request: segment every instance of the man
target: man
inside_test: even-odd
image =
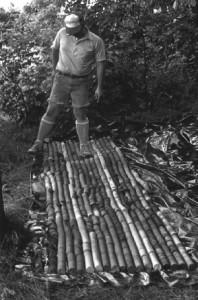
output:
[[[99,101],[103,93],[103,83],[105,68],[105,64],[106,60],[104,43],[102,39],[87,29],[82,13],[76,12],[66,16],[65,21],[66,27],[60,29],[56,36],[52,46],[52,55],[53,71],[52,76],[54,77],[52,90],[49,99],[47,110],[41,120],[36,141],[28,151],[28,154],[35,155],[41,151],[44,139],[48,136],[52,129],[56,119],[62,108],[63,104],[69,105],[70,98],[73,109],[73,111],[76,121],[76,129],[80,145],[80,157],[89,157],[91,154],[87,145],[89,134],[89,121],[86,114],[87,108],[89,104],[89,77],[93,63],[96,63],[97,75],[97,88],[95,92],[96,100]]]

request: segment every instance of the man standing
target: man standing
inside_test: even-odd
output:
[[[65,23],[66,27],[60,29],[56,36],[52,46],[53,79],[53,85],[46,112],[42,118],[40,124],[36,141],[28,151],[29,154],[34,155],[42,151],[43,140],[48,136],[52,129],[56,119],[62,108],[63,104],[70,105],[70,98],[73,109],[73,111],[76,121],[76,129],[80,145],[80,157],[89,157],[91,154],[87,145],[89,134],[89,121],[86,114],[87,108],[89,104],[89,97],[90,75],[93,63],[96,63],[97,75],[97,88],[95,92],[96,100],[99,101],[103,92],[103,83],[106,59],[104,43],[102,39],[90,31],[88,29],[85,25],[83,14],[79,12],[75,12],[65,17]]]

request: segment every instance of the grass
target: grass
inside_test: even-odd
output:
[[[27,277],[14,270],[18,250],[25,242],[28,237],[23,227],[24,222],[28,217],[28,211],[32,203],[30,192],[29,179],[30,170],[32,161],[27,155],[26,151],[31,144],[36,134],[34,129],[27,128],[22,130],[16,127],[16,125],[8,121],[2,120],[0,124],[0,133],[1,147],[0,151],[3,175],[3,185],[7,187],[7,191],[3,194],[5,210],[9,224],[6,235],[0,250],[0,300],[12,299],[21,300],[67,300],[73,300],[77,299],[86,300],[122,300],[142,300],[146,299],[163,300],[193,300],[198,299],[198,291],[196,286],[185,287],[181,286],[176,286],[169,288],[165,282],[161,282],[147,286],[128,285],[123,287],[115,287],[108,284],[101,284],[94,282],[90,284],[77,284],[71,283],[67,284],[58,284],[41,281],[33,277]]]

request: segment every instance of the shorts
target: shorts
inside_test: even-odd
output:
[[[84,78],[72,78],[61,75],[57,73],[56,73],[53,84],[52,90],[49,99],[48,98],[49,103],[54,103],[62,105],[69,106],[71,105],[78,108],[81,107],[85,107],[89,105],[89,94],[90,80],[89,76]]]

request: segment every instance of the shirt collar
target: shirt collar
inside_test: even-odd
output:
[[[84,37],[83,37],[78,41],[87,40],[88,39],[93,40],[93,39],[89,30],[87,27],[85,27],[87,31]]]
[[[84,37],[83,37],[76,41],[78,42],[86,40],[90,40],[89,39],[93,41],[93,38],[90,31],[87,27],[85,27],[87,31]],[[70,37],[74,38],[74,36],[67,34],[67,37],[69,37],[72,38]]]

